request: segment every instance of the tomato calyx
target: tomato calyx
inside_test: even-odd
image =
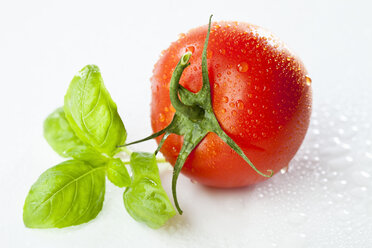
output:
[[[260,175],[266,177],[271,177],[273,174],[273,170],[267,170],[268,174],[265,174],[258,170],[244,153],[240,147],[224,132],[217,120],[212,107],[211,94],[208,72],[207,61],[207,49],[210,31],[212,14],[209,19],[209,24],[202,54],[202,73],[203,85],[201,90],[196,93],[191,92],[179,84],[180,79],[183,72],[190,64],[189,60],[192,55],[192,52],[187,52],[182,56],[174,70],[170,83],[170,97],[171,103],[176,111],[172,121],[166,128],[143,139],[123,145],[126,146],[152,139],[164,134],[155,152],[157,154],[167,138],[171,133],[183,136],[183,144],[174,166],[172,181],[172,192],[175,205],[179,213],[182,214],[177,198],[176,186],[178,177],[185,162],[188,156],[209,132],[215,133],[248,163],[250,167]]]

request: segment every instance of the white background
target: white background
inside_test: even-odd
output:
[[[91,1],[2,1],[0,3],[0,111],[1,115],[0,130],[0,247],[145,247],[276,247],[372,247],[372,133],[371,129],[372,113],[372,18],[370,1],[235,1]],[[271,30],[302,58],[313,80],[314,108],[310,129],[303,146],[290,165],[290,170],[256,186],[234,190],[219,190],[202,187],[181,176],[178,186],[179,197],[185,214],[172,219],[167,226],[159,230],[152,230],[132,220],[123,207],[122,190],[114,187],[108,182],[104,208],[96,219],[82,226],[57,230],[31,230],[23,227],[22,210],[24,200],[31,185],[44,170],[62,161],[47,144],[42,135],[43,121],[48,114],[63,103],[63,97],[73,75],[86,64],[94,63],[100,67],[107,87],[118,106],[128,132],[128,142],[151,134],[149,115],[151,72],[160,52],[176,39],[178,34],[197,26],[206,24],[212,12],[215,20],[235,20],[258,24]],[[161,174],[166,190],[170,191],[171,170],[165,165],[161,165]],[[156,143],[151,141],[134,147],[139,150],[152,151]]]

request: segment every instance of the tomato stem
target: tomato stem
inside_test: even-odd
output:
[[[179,81],[183,72],[186,67],[190,65],[189,60],[192,54],[191,52],[187,52],[182,56],[177,65],[172,75],[172,77],[170,83],[170,99],[172,104],[176,111],[185,115],[191,119],[193,120],[197,120],[202,118],[204,111],[203,109],[196,105],[194,106],[190,106],[186,105],[180,100],[178,95],[179,87]]]

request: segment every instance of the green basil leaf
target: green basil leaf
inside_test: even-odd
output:
[[[65,157],[71,157],[80,160],[87,161],[94,165],[98,166],[106,163],[108,159],[102,155],[92,147],[83,143],[75,134],[67,120],[62,106],[53,112],[48,116],[44,122],[44,136],[49,144],[60,156]]]
[[[168,220],[176,214],[176,212],[161,184],[160,178],[155,156],[154,154],[146,153],[138,153],[134,152],[131,156],[130,163],[133,173],[131,186],[127,188],[123,195],[124,203],[128,212],[134,219],[147,225],[152,228],[159,228],[165,224]]]
[[[131,179],[127,170],[124,163],[123,163],[121,159],[117,158],[115,159],[110,160],[107,166],[107,175],[109,180],[115,185],[119,187],[126,187],[130,185],[131,183]]]
[[[74,225],[78,225],[89,221],[95,218],[102,208],[105,191],[105,167],[93,167],[86,162],[75,160],[69,160],[53,167],[44,172],[32,186],[25,201],[23,216],[24,224],[30,228],[61,228]]]
[[[100,152],[104,153],[108,156],[111,156],[118,152],[117,146],[125,143],[126,135],[126,131],[122,121],[117,111],[117,107],[104,85],[102,77],[98,67],[94,65],[87,65],[73,78],[65,96],[64,105],[64,109],[66,117],[76,135],[85,143],[90,145]]]

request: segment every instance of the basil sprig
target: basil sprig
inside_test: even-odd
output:
[[[175,211],[161,185],[155,155],[148,161],[148,154],[133,153],[130,162],[133,173],[133,181],[130,176],[124,162],[119,158],[113,157],[122,150],[117,146],[125,142],[127,134],[123,123],[117,111],[117,107],[104,85],[102,77],[98,67],[94,65],[87,65],[72,79],[64,100],[64,107],[56,109],[44,122],[44,136],[52,148],[61,156],[72,159],[59,164],[45,171],[32,186],[25,200],[23,215],[24,225],[30,228],[61,228],[85,223],[95,218],[102,209],[105,192],[105,174],[114,185],[121,187],[128,187],[124,194],[125,207],[133,218],[144,223],[153,228],[161,227],[170,218],[174,216]],[[139,170],[142,178],[153,178],[146,183],[138,181]],[[142,168],[153,168],[146,171]]]

